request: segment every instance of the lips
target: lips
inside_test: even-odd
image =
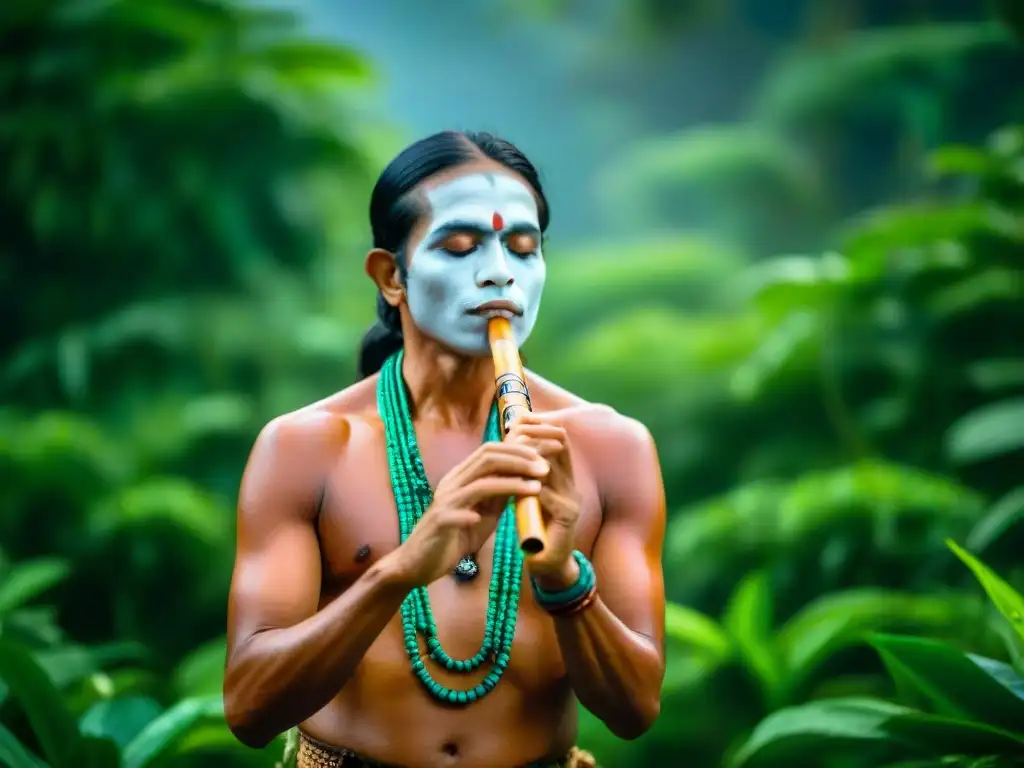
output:
[[[523,315],[522,309],[516,304],[509,300],[493,300],[484,303],[470,310],[469,313],[475,315],[488,317],[499,316],[509,318]]]

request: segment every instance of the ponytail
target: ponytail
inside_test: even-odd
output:
[[[360,345],[358,372],[359,380],[364,379],[378,372],[389,357],[403,347],[399,311],[385,302],[382,295],[378,294],[377,301],[378,319],[364,335]]]

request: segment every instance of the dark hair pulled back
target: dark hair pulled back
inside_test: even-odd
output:
[[[415,198],[410,194],[418,184],[437,173],[484,158],[493,160],[520,174],[533,189],[538,199],[540,229],[546,231],[549,221],[549,212],[537,169],[517,147],[508,141],[485,132],[444,131],[419,140],[406,148],[393,159],[382,172],[372,192],[369,211],[374,246],[395,254],[402,280],[406,275],[406,241],[422,211]],[[377,294],[377,321],[364,336],[359,350],[359,378],[366,378],[379,370],[388,357],[403,346],[399,312]]]

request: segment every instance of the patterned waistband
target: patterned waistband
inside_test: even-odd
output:
[[[345,748],[334,747],[315,740],[300,731],[297,760],[297,768],[400,768],[396,766],[389,766],[367,759]],[[574,747],[567,756],[558,761],[530,763],[522,768],[591,768],[597,764],[589,753]]]

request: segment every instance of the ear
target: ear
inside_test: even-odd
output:
[[[387,303],[393,307],[398,307],[404,298],[404,289],[402,285],[395,255],[387,250],[375,248],[368,252],[365,261],[365,270],[368,276],[374,281]]]

